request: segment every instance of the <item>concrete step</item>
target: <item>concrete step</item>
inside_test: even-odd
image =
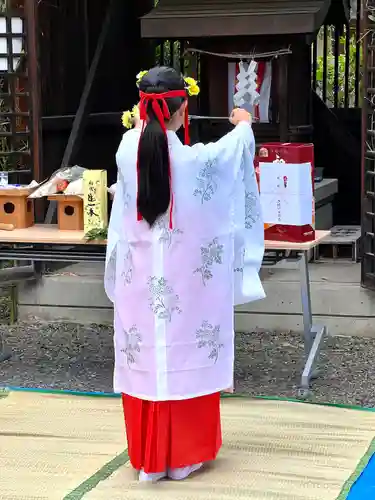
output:
[[[37,281],[31,281],[28,282],[19,287],[19,305],[31,305],[71,307],[105,308],[109,308],[111,304],[106,295],[104,290],[103,277],[72,275],[48,275]]]
[[[40,280],[23,283],[18,289],[18,318],[23,321],[31,320],[36,318],[41,321],[70,321],[84,324],[93,323],[113,323],[113,308],[105,293],[103,281],[104,264],[76,264],[53,270],[51,274],[44,275]]]
[[[31,323],[36,322],[49,322],[47,323],[59,322],[74,323],[82,325],[89,325],[93,324],[104,325],[113,325],[113,307],[107,308],[108,309],[73,307],[62,306],[43,305],[33,306],[20,304],[18,307],[18,317],[19,321]]]
[[[20,320],[63,321],[68,321],[86,324],[91,323],[109,324],[113,321],[112,305],[105,294],[103,282],[103,265],[87,265],[79,264],[55,270],[53,274],[44,276],[39,282],[32,281],[19,285],[19,316]],[[360,287],[360,265],[349,261],[335,260],[310,264],[311,294],[313,312],[315,320],[328,326],[330,335],[350,335],[375,336],[375,293]],[[235,316],[237,331],[248,332],[258,330],[283,330],[302,331],[302,319],[298,265],[294,262],[284,261],[271,268],[262,269],[261,275],[267,296],[264,300],[237,308]]]
[[[357,335],[371,337],[375,337],[375,293],[360,287],[360,265],[349,261],[337,260],[327,260],[309,265],[312,309],[315,322],[327,325],[329,333],[333,335]],[[289,263],[284,261],[270,269],[262,269],[261,276],[267,296],[264,300],[236,308],[236,330],[244,332],[258,330],[267,330],[302,331],[303,327],[301,309],[300,285],[298,267],[295,263]]]

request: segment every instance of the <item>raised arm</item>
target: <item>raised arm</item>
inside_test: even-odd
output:
[[[240,160],[239,156],[243,154],[244,150],[247,150],[253,159],[255,152],[255,143],[254,136],[251,124],[251,116],[246,110],[240,109],[235,109],[230,116],[229,120],[235,127],[232,131],[228,133],[216,142],[205,144],[199,143],[191,147],[191,148],[198,156],[207,158],[207,160],[213,161],[218,158],[220,158],[223,165],[227,164],[227,161],[233,160],[235,158]],[[233,165],[235,168],[237,165]]]

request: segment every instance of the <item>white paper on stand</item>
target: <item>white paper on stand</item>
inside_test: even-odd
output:
[[[312,224],[313,188],[312,190],[311,163],[299,164],[275,163],[260,163],[260,189],[262,212],[263,218],[265,223],[270,224],[301,225]]]
[[[108,192],[111,196],[113,198],[116,192],[117,187],[117,183],[115,183],[111,185],[107,190]]]

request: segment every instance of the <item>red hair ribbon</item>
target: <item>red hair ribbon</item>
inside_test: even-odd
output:
[[[172,118],[167,104],[166,99],[180,97],[187,99],[187,94],[186,90],[174,90],[162,93],[154,93],[150,94],[140,91],[140,105],[139,103],[140,120],[143,121],[141,134],[143,134],[147,119],[147,111],[149,103],[151,102],[153,111],[157,119],[158,120],[165,135],[167,135],[166,122]],[[173,214],[174,199],[172,189],[172,177],[170,159],[169,157],[169,174],[171,193],[169,224],[171,230],[173,226],[172,220]],[[189,131],[188,108],[186,105],[185,114],[185,121],[184,125],[185,129],[185,144],[190,144]],[[137,218],[138,222],[142,220],[142,216],[138,211]],[[140,172],[139,167],[139,161],[137,164],[137,171],[138,181]]]

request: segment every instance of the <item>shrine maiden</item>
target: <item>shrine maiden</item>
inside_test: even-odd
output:
[[[221,446],[220,407],[220,392],[233,385],[234,353],[234,305],[264,298],[264,293],[258,274],[264,251],[264,233],[257,185],[253,168],[254,142],[250,113],[237,108],[229,118],[235,128],[216,143],[190,147],[181,143],[175,132],[184,124],[187,133],[187,94],[195,94],[200,90],[192,79],[185,79],[172,68],[158,67],[139,75],[140,98],[138,126],[125,134],[117,152],[118,178],[109,228],[105,282],[107,294],[114,304],[115,348],[114,390],[122,393],[130,460],[142,481],[154,481],[167,477],[177,480],[184,479],[207,462],[215,459]]]

